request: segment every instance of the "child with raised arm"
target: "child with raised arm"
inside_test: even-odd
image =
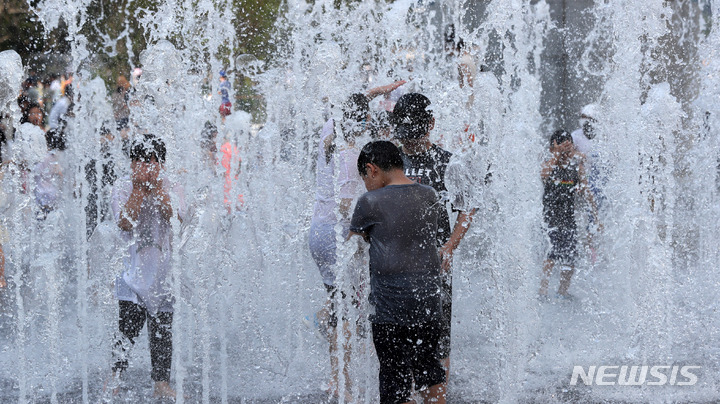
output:
[[[440,294],[441,265],[436,242],[439,209],[438,196],[434,189],[410,180],[403,171],[403,162],[399,149],[391,142],[377,141],[365,144],[358,158],[358,170],[368,191],[358,199],[351,221],[350,234],[360,235],[370,243],[370,302],[374,307],[374,313],[371,317],[374,344],[380,364],[379,379],[380,403],[410,403],[413,386],[420,391],[426,403],[445,403],[445,392],[443,386],[445,375],[438,353],[441,334],[442,308]]]

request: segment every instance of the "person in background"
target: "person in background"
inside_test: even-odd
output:
[[[244,204],[244,195],[238,194],[236,199],[234,198],[233,187],[237,184],[241,171],[241,167],[242,159],[240,155],[240,150],[230,138],[230,134],[227,133],[219,149],[221,154],[220,163],[224,176],[224,203],[229,214],[235,210],[239,210]]]
[[[458,60],[457,59],[458,67],[458,75],[459,85],[462,89],[466,85],[470,87],[474,87],[474,80],[477,73],[477,65],[474,57],[471,52],[471,47],[465,44],[464,39],[459,39],[457,44]],[[472,105],[473,102],[472,98],[468,101],[468,105]]]
[[[220,78],[219,90],[218,92],[221,96],[221,104],[219,108],[219,112],[222,118],[224,124],[226,117],[232,113],[232,104],[230,100],[231,83],[228,80],[227,75],[225,70],[220,70],[219,74]]]
[[[339,372],[338,347],[338,294],[344,299],[349,295],[355,300],[355,288],[360,285],[347,285],[338,292],[334,267],[336,263],[336,238],[335,225],[339,223],[342,227],[342,238],[348,234],[350,211],[354,201],[361,193],[361,181],[355,167],[359,150],[356,144],[356,139],[366,133],[369,113],[367,96],[358,93],[350,96],[343,105],[343,120],[337,123],[332,119],[328,120],[322,131],[322,136],[318,149],[316,202],[310,232],[309,243],[311,254],[320,271],[328,297],[324,307],[317,313],[317,320],[323,334],[329,339],[330,345],[329,351],[331,362],[331,395],[338,395]],[[344,342],[342,351],[344,355],[343,366],[345,384],[344,390],[348,399],[352,386],[349,370],[351,356],[351,345]],[[350,335],[350,325],[344,315],[341,328],[346,331],[344,336],[348,339]]]
[[[71,113],[73,104],[74,94],[73,87],[69,84],[64,87],[64,91],[63,95],[54,105],[50,113],[48,121],[49,129],[54,130],[64,130],[67,118]]]
[[[607,180],[607,173],[602,164],[597,148],[597,142],[596,138],[597,132],[599,109],[598,105],[594,104],[589,104],[582,107],[579,123],[580,128],[574,130],[571,134],[572,142],[582,161],[588,175],[587,179],[589,188],[594,200],[597,205],[597,212],[595,212],[589,207],[585,210],[587,219],[587,239],[585,240],[590,251],[590,257],[593,262],[597,259],[597,246],[595,243],[598,232],[598,223],[597,219],[605,199],[603,188]]]
[[[52,109],[52,107],[59,96],[60,85],[58,81],[55,80],[56,74],[47,74],[43,82],[43,100],[42,104],[44,115],[47,116]]]
[[[34,104],[32,103],[28,105],[27,112],[22,118],[20,124],[28,122],[40,128],[45,132],[44,121],[44,113],[43,108],[38,104]]]
[[[114,116],[116,124],[116,130],[122,133],[121,137],[127,137],[126,133],[129,129],[129,121],[130,111],[128,101],[129,103],[129,98],[130,82],[123,76],[119,76],[117,80],[117,86],[115,91],[112,96],[112,104]]]
[[[557,294],[559,298],[568,299],[572,298],[568,291],[572,277],[575,271],[575,261],[577,253],[577,226],[575,218],[575,202],[578,196],[586,198],[596,216],[597,210],[592,193],[589,188],[582,155],[578,152],[573,144],[571,135],[563,130],[558,130],[550,137],[550,146],[551,158],[543,163],[541,177],[544,186],[543,203],[544,220],[548,228],[548,234],[551,244],[551,249],[544,263],[539,294],[542,299],[547,298],[548,292],[549,279],[555,264],[560,264],[560,283]]]
[[[39,210],[37,216],[38,220],[44,220],[49,213],[57,209],[62,201],[64,175],[63,170],[61,165],[62,155],[66,147],[65,137],[64,133],[57,130],[50,130],[46,132],[47,154],[44,159],[33,167],[32,172],[34,179],[34,187],[33,191],[36,203]]]
[[[108,126],[112,125],[109,121],[104,123],[100,130],[100,156],[91,159],[85,166],[85,174],[87,183],[89,187],[87,195],[87,203],[85,207],[86,217],[86,224],[87,238],[89,239],[99,223],[110,218],[110,204],[109,199],[110,191],[117,177],[115,170],[115,163],[111,154],[111,143],[115,140]],[[98,177],[98,169],[100,169],[100,174]]]
[[[201,149],[204,153],[202,160],[208,163],[208,167],[214,167],[217,162],[216,159],[216,155],[218,151],[217,146],[217,142],[218,130],[216,125],[209,121],[206,121],[201,132],[201,144],[200,142]]]

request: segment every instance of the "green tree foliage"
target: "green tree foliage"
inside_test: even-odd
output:
[[[234,0],[234,5],[236,12],[236,36],[238,40],[238,48],[236,51],[241,54],[251,54],[259,59],[268,61],[274,57],[277,46],[274,25],[279,15],[284,10],[281,10],[282,0]]]
[[[97,73],[112,87],[120,75],[128,76],[131,66],[139,65],[139,54],[147,45],[143,26],[138,22],[138,18],[148,11],[155,11],[155,2],[151,0],[118,0],[110,1],[94,0],[89,3],[87,10],[88,17],[87,22],[80,32],[88,38],[88,50],[94,59],[93,64]]]
[[[34,20],[33,15],[29,13],[28,6],[24,0],[3,0],[0,3],[0,49],[3,50],[13,49],[25,59],[32,54],[42,50],[44,44],[42,27]]]
[[[0,0],[0,51],[9,50],[15,50],[21,57],[25,66],[32,70],[42,70],[46,66],[48,58],[45,54],[46,49],[55,49],[59,53],[68,53],[69,45],[65,40],[67,33],[64,25],[60,26],[56,31],[46,36],[44,28],[35,15],[29,11],[28,3],[24,0]]]
[[[128,76],[132,66],[138,66],[140,53],[146,48],[149,34],[141,22],[142,18],[157,11],[162,2],[157,0],[92,0],[87,3],[86,22],[79,33],[88,39],[87,45],[91,58],[82,65],[105,79],[109,89],[114,88],[118,75]],[[49,55],[69,55],[71,49],[65,24],[61,22],[60,27],[46,34],[45,29],[28,7],[27,0],[0,0],[0,50],[14,49],[22,56],[24,64],[41,73],[60,73],[62,67],[52,66],[47,62]],[[188,5],[195,8],[202,1],[211,1],[218,6],[231,7],[232,25],[235,29],[235,42],[223,44],[214,56],[230,67],[232,59],[242,54],[251,55],[260,60],[270,62],[275,58],[279,40],[276,34],[275,22],[284,9],[282,0],[231,0],[226,3],[216,0],[195,0]],[[249,77],[238,77],[236,81],[236,93],[239,98],[237,105],[246,110],[259,109],[261,104]],[[182,34],[172,34],[168,39],[179,47],[197,47],[201,56],[195,62],[200,68],[203,63],[208,67],[210,55],[203,51],[202,33],[196,36],[191,30]],[[193,16],[201,26],[204,19],[220,18],[215,13]],[[39,0],[29,0],[34,7]]]

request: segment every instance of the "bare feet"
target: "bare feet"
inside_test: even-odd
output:
[[[106,395],[109,391],[112,396],[116,396],[119,391],[120,385],[119,376],[114,371],[111,376],[105,381],[103,388],[103,395]]]
[[[541,281],[541,285],[538,294],[540,298],[544,298],[548,296],[548,293],[549,279],[545,278],[544,277]]]
[[[156,398],[168,398],[175,399],[177,393],[170,387],[169,382],[163,381],[159,381],[155,383],[153,396]]]
[[[340,393],[338,390],[334,380],[331,380],[328,385],[324,390],[328,398],[336,400],[339,402]],[[344,404],[351,404],[356,402],[350,390],[347,388],[344,392]]]
[[[7,285],[7,283],[4,276],[0,276],[0,288],[5,288]]]

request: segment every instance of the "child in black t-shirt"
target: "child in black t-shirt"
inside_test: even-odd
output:
[[[435,121],[430,107],[431,102],[425,95],[418,93],[408,93],[399,98],[394,108],[392,118],[394,126],[394,136],[402,146],[400,148],[406,176],[415,182],[433,187],[443,198],[438,220],[438,232],[436,237],[444,275],[442,281],[442,285],[444,293],[443,306],[442,336],[439,350],[439,354],[446,371],[446,380],[449,376],[452,314],[452,263],[454,253],[470,227],[476,209],[460,210],[450,203],[451,198],[448,194],[445,181],[446,170],[453,154],[430,142],[430,132],[434,127]],[[455,223],[451,228],[448,206],[458,213]]]
[[[565,131],[559,130],[552,134],[550,141],[552,157],[543,164],[541,175],[544,187],[543,204],[544,219],[548,227],[548,233],[551,244],[551,249],[544,264],[539,295],[543,297],[547,296],[549,278],[556,262],[561,264],[561,278],[557,297],[566,298],[572,297],[568,292],[571,279],[575,270],[575,260],[577,253],[577,227],[575,217],[575,200],[578,195],[583,196],[591,205],[593,212],[597,212],[594,201],[588,187],[586,174],[581,160],[573,145],[571,136]]]
[[[370,301],[376,310],[371,318],[374,343],[380,364],[380,403],[402,403],[410,401],[413,383],[422,394],[425,402],[446,403],[443,385],[446,376],[438,354],[442,316],[440,293],[441,266],[436,241],[439,206],[437,194],[431,187],[415,183],[404,174],[402,157],[397,147],[388,141],[375,141],[364,146],[358,158],[358,169],[368,191],[359,198],[351,221],[350,234],[360,235],[370,243]]]

